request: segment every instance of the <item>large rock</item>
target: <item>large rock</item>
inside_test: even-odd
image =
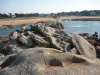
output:
[[[27,38],[25,35],[21,34],[18,39],[19,40],[19,44],[23,44],[21,45],[28,47],[34,46],[34,44],[31,38],[29,37],[31,36],[27,36]]]
[[[57,22],[58,23],[54,22],[48,22],[46,23],[37,23],[33,25],[31,29],[44,35],[46,35],[47,31],[48,33],[48,27],[50,31],[51,29],[53,33],[54,32],[55,32],[56,29],[60,29],[58,30],[64,29],[63,25],[61,23]]]
[[[43,22],[45,23],[36,23],[33,25],[32,25],[31,29],[26,30],[26,25],[23,25],[22,33],[21,31],[17,31],[13,32],[9,35],[9,37],[11,41],[13,40],[17,40],[17,43],[22,46],[22,45],[26,47],[30,47],[39,46],[53,48],[60,50],[64,52],[69,51],[71,48],[72,42],[71,37],[72,37],[70,33],[66,33],[61,29],[63,29],[63,25],[61,23],[57,22],[45,22],[47,23]],[[9,45],[9,44],[12,45],[8,48],[10,48],[13,46],[14,48],[14,45],[10,44],[8,41],[3,48],[3,49],[7,49]]]
[[[96,53],[98,58],[100,58],[100,46],[97,46],[96,49]]]
[[[3,62],[4,55],[0,53],[0,66]]]
[[[28,35],[32,38],[35,44],[35,45],[40,46],[44,46],[45,48],[48,44],[48,42],[43,39],[44,38],[40,36],[28,31]]]
[[[77,50],[78,50],[81,55],[85,55],[87,57],[92,58],[96,58],[96,52],[94,47],[87,41],[82,37],[78,35],[73,35],[72,39],[73,43],[73,44]]]
[[[61,53],[60,51],[50,48],[31,48],[19,53],[16,55],[12,55],[0,65],[1,69],[0,71],[0,75],[67,75],[65,74],[72,75],[81,75],[79,74],[84,75],[84,74],[87,75],[99,75],[100,73],[100,60],[98,60],[98,64],[95,63],[97,63],[97,59],[89,59],[85,57],[80,55],[76,55],[69,53]]]
[[[64,27],[62,23],[58,22],[48,22],[44,25],[54,28],[59,29],[64,29]]]
[[[23,31],[27,30],[27,25],[25,24],[24,23],[21,27],[22,32],[25,32]]]
[[[0,49],[0,53],[2,53],[6,55],[10,53],[8,52],[11,52],[13,47],[14,49],[17,45],[18,47],[17,39],[12,39],[14,40],[10,40],[3,42],[2,43]]]
[[[49,37],[48,38],[50,45],[49,47],[51,47],[61,50],[61,46],[60,45],[56,40],[57,39],[51,36]]]
[[[32,24],[31,30],[35,32],[44,36],[44,32],[45,26],[41,23],[37,23],[33,25]]]
[[[2,69],[10,65],[12,62],[13,61],[16,59],[16,54],[14,54],[10,55],[4,56],[0,62],[0,69]]]
[[[34,32],[34,33],[39,34],[44,37],[45,40],[49,42],[49,46],[47,47],[55,48],[65,52],[70,50],[71,44],[69,43],[72,43],[71,39],[72,35],[69,33],[68,32],[66,33],[62,30],[63,28],[63,26],[61,26],[61,23],[57,22],[58,23],[54,22],[49,22],[45,23],[37,23],[32,26],[31,30],[35,31]]]
[[[17,39],[17,37],[21,34],[17,31],[15,31],[13,32],[9,35],[10,40],[11,39]]]

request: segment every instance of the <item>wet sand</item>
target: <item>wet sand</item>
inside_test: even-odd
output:
[[[37,18],[33,17],[29,18],[19,18],[5,19],[0,19],[0,26],[5,25],[12,25],[25,24],[34,23],[42,21],[50,21],[63,20],[77,20],[90,21],[100,21],[100,16],[67,16],[69,17],[65,17],[55,18],[57,19],[53,18]]]

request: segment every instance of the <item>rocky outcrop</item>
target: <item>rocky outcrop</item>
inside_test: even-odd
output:
[[[72,34],[68,33],[65,33],[63,29],[64,29],[63,25],[61,23],[57,22],[42,22],[44,23],[39,22],[41,23],[36,23],[32,25],[31,25],[30,29],[26,28],[28,26],[24,25],[23,25],[21,29],[22,29],[21,31],[17,30],[13,32],[9,35],[9,40],[6,41],[1,43],[0,49],[1,53],[5,54],[9,54],[9,52],[12,53],[9,51],[13,51],[14,47],[18,47],[23,46],[27,48],[36,47],[36,46],[41,47],[54,48],[59,50],[63,52],[65,52],[69,51],[72,47],[72,42],[71,37],[72,39]]]
[[[49,48],[31,48],[26,50],[22,52],[21,52],[16,55],[13,55],[9,56],[9,58],[3,62],[0,66],[3,69],[1,70],[0,71],[0,75],[67,75],[65,74],[72,75],[81,75],[79,74],[83,75],[85,74],[88,75],[99,75],[100,73],[100,65],[97,64],[97,60],[99,64],[100,60],[96,59],[89,59],[83,56],[79,55],[77,55],[69,53],[63,53],[55,49]]]
[[[87,41],[82,37],[78,35],[73,35],[72,42],[73,40],[73,44],[77,50],[78,50],[81,55],[84,55],[90,58],[96,58],[96,52],[94,47]]]
[[[70,50],[71,44],[69,43],[73,43],[71,41],[71,35],[73,35],[69,33],[65,33],[63,30],[63,28],[64,28],[62,24],[58,22],[45,22],[41,23],[36,23],[31,26],[31,29],[27,30],[26,30],[21,33],[20,34],[17,39],[19,39],[19,44],[20,42],[23,46],[30,47],[39,46],[53,48],[60,50],[65,52]]]
[[[72,34],[67,32],[66,32],[63,30],[64,28],[62,24],[58,22],[42,22],[44,23],[38,22],[40,23],[36,23],[32,25],[31,25],[30,29],[25,28],[28,27],[25,25],[21,27],[24,27],[24,29],[21,30],[23,31],[18,31],[18,30],[13,32],[9,35],[9,39],[11,40],[5,42],[5,43],[2,44],[0,48],[2,49],[0,51],[3,53],[9,54],[9,51],[13,51],[14,47],[16,47],[15,51],[17,48],[18,47],[23,46],[27,48],[39,47],[54,48],[60,50],[58,51],[67,52],[71,52],[77,54],[81,54],[92,58],[92,56],[95,57],[96,55],[95,51],[93,50],[96,50],[92,47],[91,46],[88,42],[87,44],[87,41],[82,38],[82,40],[77,40],[80,42],[76,45],[77,38],[78,39],[82,37],[78,36],[80,37],[72,36]],[[85,45],[82,43],[86,43],[86,45]],[[85,46],[87,47],[84,47]]]
[[[9,35],[9,39],[4,41],[0,43],[0,75],[68,75],[99,75],[100,73],[100,60],[96,58],[96,54],[97,52],[97,57],[100,57],[100,53],[99,48],[98,49],[97,47],[95,52],[95,48],[87,41],[82,37],[78,35],[76,35],[66,32],[63,30],[64,28],[62,24],[58,22],[41,22],[31,25],[30,29],[28,29],[26,25],[22,26],[22,30],[21,31],[17,31],[19,30],[13,32]],[[87,36],[87,34],[83,34],[86,36]],[[100,40],[95,40],[99,42]]]

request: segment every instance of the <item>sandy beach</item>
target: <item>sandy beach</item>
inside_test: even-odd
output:
[[[66,17],[61,17],[56,19],[54,18],[37,18],[33,17],[29,18],[18,18],[4,19],[0,19],[0,26],[5,25],[12,25],[25,24],[34,23],[42,21],[50,21],[63,20],[87,20],[96,21],[100,21],[100,16],[70,16]]]

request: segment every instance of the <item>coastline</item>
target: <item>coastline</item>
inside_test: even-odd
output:
[[[67,20],[71,21],[69,20],[74,21],[100,21],[100,16],[70,16],[66,17],[54,18],[41,18],[39,17],[35,18],[37,17],[23,18],[18,18],[4,19],[0,19],[0,26],[5,25],[13,25],[26,24],[34,23],[42,21],[50,21],[63,20]]]
[[[14,31],[6,38],[1,38],[0,45],[0,71],[0,75],[10,74],[11,75],[18,75],[25,74],[23,75],[30,74],[35,75],[59,75],[60,70],[62,70],[60,75],[64,75],[64,73],[66,73],[65,75],[73,72],[74,75],[78,75],[88,73],[88,75],[90,75],[97,72],[94,71],[96,71],[100,72],[99,70],[100,68],[100,59],[99,61],[100,55],[100,48],[98,50],[98,47],[100,47],[99,43],[98,38],[95,39],[95,36],[88,38],[88,34],[82,34],[81,35],[74,34],[67,32],[64,31],[64,27],[62,23],[58,22],[51,22],[45,23],[41,22],[43,23],[37,23],[31,26],[30,30],[23,26],[21,29],[21,30]],[[87,36],[87,38],[84,38],[82,35]],[[79,70],[83,70],[81,74]],[[100,73],[96,74],[94,75],[99,75]],[[47,71],[49,72],[46,74],[45,73]],[[19,73],[22,71],[24,73]],[[93,71],[92,72],[93,67],[94,69]],[[90,41],[91,43],[87,42]],[[69,71],[67,69],[68,67]],[[94,68],[99,68],[97,69]],[[76,70],[79,69],[78,71]],[[95,45],[96,43],[96,47]],[[27,71],[28,69],[28,73]],[[53,73],[52,71],[53,69]],[[88,67],[90,68],[87,68]]]

